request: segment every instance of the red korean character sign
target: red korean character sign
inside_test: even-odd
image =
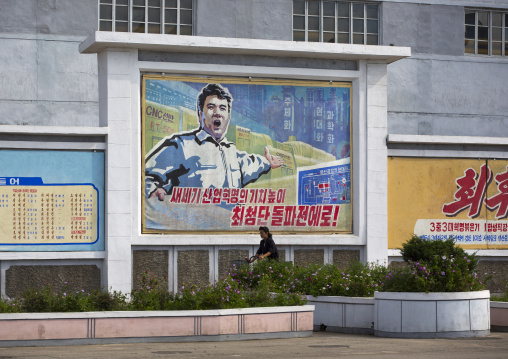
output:
[[[443,240],[453,236],[455,242],[468,248],[508,248],[508,161],[484,159],[476,160],[466,159],[389,158],[388,162],[389,176],[389,198],[388,202],[389,228],[389,248],[399,248],[413,233],[430,240]]]

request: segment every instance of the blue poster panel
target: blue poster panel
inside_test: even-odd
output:
[[[100,152],[41,150],[0,150],[0,161],[2,168],[0,175],[0,228],[3,234],[0,240],[0,251],[104,251],[104,154]]]
[[[293,81],[144,75],[143,79],[142,126],[144,183],[142,217],[143,233],[160,233],[184,231],[211,232],[252,231],[262,225],[281,232],[351,232],[351,172],[349,167],[351,127],[351,84],[308,81]],[[302,181],[310,181],[315,172],[303,173],[302,171],[320,168],[319,181],[330,180],[332,192],[323,195],[313,192],[305,197],[297,191]],[[330,194],[336,197],[332,200],[327,200]]]

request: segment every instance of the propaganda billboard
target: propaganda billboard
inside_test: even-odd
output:
[[[142,199],[142,223],[143,233],[255,231],[260,226],[269,226],[271,230],[293,232],[351,232],[351,100],[351,84],[325,82],[144,75],[142,83]]]
[[[0,239],[0,251],[104,251],[104,152],[41,150],[0,150],[0,162],[2,166],[0,177],[0,228],[2,235]]]
[[[419,158],[395,158],[388,158],[388,222],[389,248],[400,248],[413,233],[429,240],[443,240],[452,236],[456,243],[470,249],[508,248],[508,160],[480,159]]]

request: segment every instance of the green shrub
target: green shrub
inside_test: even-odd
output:
[[[124,310],[127,308],[126,301],[126,296],[116,291],[111,293],[106,291],[95,290],[90,293],[83,291],[70,292],[66,282],[64,288],[60,291],[55,291],[50,284],[40,289],[29,288],[23,292],[22,297],[19,301],[22,312],[74,312],[97,311]],[[5,302],[2,299],[0,303]]]
[[[289,294],[318,296],[325,295],[359,297],[373,296],[374,291],[379,288],[387,272],[386,267],[376,264],[363,264],[359,262],[354,262],[343,270],[332,264],[328,264],[320,266],[313,264],[302,266],[296,266],[289,262],[281,262],[266,260],[256,262],[252,268],[244,266],[231,269],[231,275],[236,278],[242,287],[249,288],[267,287],[272,292]]]
[[[90,295],[87,303],[91,303],[87,307],[92,309],[82,310],[85,311],[115,311],[128,310],[130,309],[128,304],[126,301],[126,296],[120,292],[115,291],[111,292],[98,290],[94,290]],[[77,294],[85,296],[84,290],[81,294]],[[88,295],[88,293],[85,294]]]
[[[381,290],[392,292],[454,292],[475,291],[484,289],[485,285],[477,276],[475,272],[479,261],[474,254],[468,254],[461,248],[455,245],[452,237],[444,241],[428,241],[414,235],[408,242],[404,244],[401,253],[406,263],[405,267],[392,270],[386,276]]]
[[[0,313],[25,312],[72,312],[118,310],[186,310],[219,309],[274,306],[303,305],[308,300],[297,293],[282,293],[278,295],[273,295],[271,281],[267,279],[251,281],[252,287],[239,280],[239,276],[236,271],[219,279],[216,283],[203,286],[182,286],[177,293],[168,292],[165,280],[147,272],[141,276],[139,289],[133,290],[128,301],[126,295],[118,292],[110,292],[97,290],[87,294],[83,291],[69,292],[67,285],[60,291],[55,291],[52,286],[48,285],[41,289],[26,289],[21,299],[0,299]]]
[[[22,301],[21,299],[17,298],[6,298],[0,300],[0,313],[16,313],[23,312]]]
[[[249,275],[250,280],[240,279],[241,274],[251,273],[248,266],[243,267],[233,268],[231,273],[220,279],[215,283],[204,287],[196,286],[192,286],[189,288],[181,287],[176,302],[177,309],[225,309],[255,307],[281,306],[294,305],[304,305],[308,300],[297,293],[279,293],[273,296],[273,285],[267,276]],[[236,271],[240,269],[241,272]]]
[[[241,308],[249,307],[248,306],[244,291],[239,291],[237,282],[226,276],[225,278],[220,278],[216,283],[201,287],[202,286],[181,287],[179,293],[180,294],[177,301],[177,309],[190,309],[194,310],[207,309],[218,309]]]
[[[146,272],[144,272],[140,278],[140,288],[131,291],[131,298],[127,309],[132,310],[168,310],[171,308],[174,301],[174,295],[166,290],[166,281],[157,277],[153,274]]]
[[[470,271],[474,272],[476,269],[478,264],[478,260],[474,254],[467,254],[464,249],[454,244],[453,236],[448,238],[449,239],[443,241],[439,240],[426,240],[414,234],[411,239],[402,245],[401,254],[404,261],[409,262],[432,263],[436,262],[437,259],[445,257],[450,258],[462,258],[466,259],[465,265]]]
[[[378,289],[386,272],[386,268],[377,264],[364,264],[360,262],[354,262],[345,268],[341,269],[332,264],[327,264],[320,267],[314,266],[309,274],[307,269],[302,271],[297,268],[293,282],[289,282],[290,290],[297,289],[303,293],[315,296],[337,296],[360,297],[366,297],[373,296],[374,292]]]

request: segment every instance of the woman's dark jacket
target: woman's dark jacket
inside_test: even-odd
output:
[[[256,253],[258,255],[263,255],[269,252],[270,252],[270,254],[267,258],[274,259],[278,259],[278,253],[277,248],[274,241],[271,236],[266,239],[266,242],[263,238],[260,242],[260,244],[259,248]]]

